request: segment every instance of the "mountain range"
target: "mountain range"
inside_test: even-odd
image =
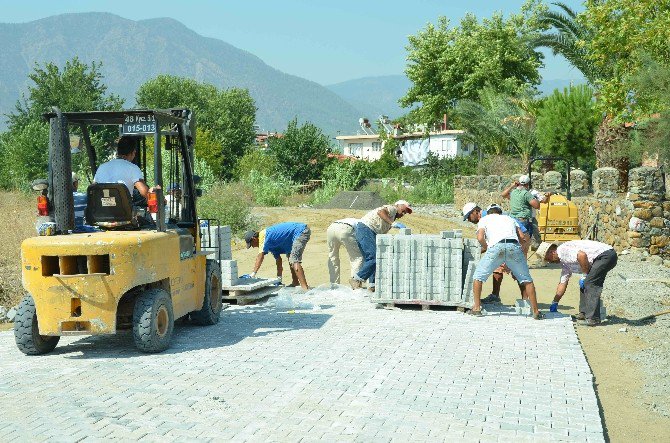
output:
[[[351,131],[356,129],[360,111],[334,92],[314,82],[282,72],[267,65],[259,58],[220,40],[201,36],[174,19],[164,18],[135,21],[107,13],[79,13],[58,15],[26,23],[14,24],[0,24],[0,39],[4,48],[0,53],[0,113],[5,114],[11,111],[20,95],[27,90],[29,73],[37,63],[53,62],[62,67],[68,59],[78,56],[84,63],[102,62],[101,71],[109,91],[125,98],[127,107],[133,106],[135,93],[138,87],[147,80],[162,73],[187,77],[226,88],[233,87],[247,88],[258,106],[257,123],[264,129],[282,131],[290,119],[297,117],[300,122],[311,121],[332,135],[338,130]]]

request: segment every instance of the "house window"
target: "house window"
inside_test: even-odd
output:
[[[381,151],[381,142],[372,142],[372,151],[379,152],[377,151]]]
[[[363,144],[361,143],[348,143],[349,150],[352,156],[360,156],[362,153]]]

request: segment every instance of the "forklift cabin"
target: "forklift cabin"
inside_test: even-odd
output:
[[[222,307],[220,267],[217,260],[206,258],[217,251],[202,251],[196,205],[199,193],[193,171],[194,117],[189,109],[106,111],[62,113],[55,107],[53,112],[43,115],[50,123],[49,168],[45,189],[38,198],[38,215],[49,220],[50,234],[26,239],[22,245],[22,262],[23,284],[28,294],[21,302],[15,325],[15,335],[18,348],[29,355],[51,352],[62,335],[91,335],[114,334],[117,330],[132,329],[135,345],[143,352],[159,352],[169,347],[175,319],[188,316],[196,324],[210,325],[218,322]],[[134,160],[147,178],[147,149],[152,148],[146,139],[153,139],[153,170],[155,190],[147,195],[146,201],[132,196],[124,183],[92,183],[87,190],[86,224],[94,227],[81,233],[74,223],[69,128],[78,128],[84,143],[92,178],[98,167],[96,152],[91,143],[90,128],[98,125],[118,127],[121,135],[135,138],[138,151]],[[168,206],[164,195],[163,149],[169,153],[168,181],[172,185],[178,185],[182,195],[170,197]]]

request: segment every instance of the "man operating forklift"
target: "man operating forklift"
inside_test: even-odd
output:
[[[137,153],[137,147],[136,138],[128,136],[122,136],[117,143],[117,158],[113,159],[101,164],[96,171],[94,178],[94,183],[121,183],[126,185],[131,196],[135,187],[143,198],[147,198],[148,192],[153,192],[154,188],[149,188],[144,181],[142,170],[133,162]]]

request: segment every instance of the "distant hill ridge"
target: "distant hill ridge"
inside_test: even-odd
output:
[[[84,62],[100,61],[103,65],[101,71],[110,92],[118,94],[126,100],[126,106],[134,106],[134,93],[143,82],[160,74],[172,74],[210,83],[220,87],[248,88],[258,107],[257,120],[262,129],[283,130],[289,120],[297,116],[300,122],[309,120],[331,134],[355,130],[360,111],[335,93],[314,82],[276,70],[254,55],[220,40],[201,36],[174,19],[162,18],[134,21],[108,13],[80,13],[59,15],[21,24],[0,24],[0,39],[4,48],[0,53],[0,114],[5,114],[13,110],[16,100],[27,90],[28,74],[36,63],[54,62],[61,66],[76,55]]]

